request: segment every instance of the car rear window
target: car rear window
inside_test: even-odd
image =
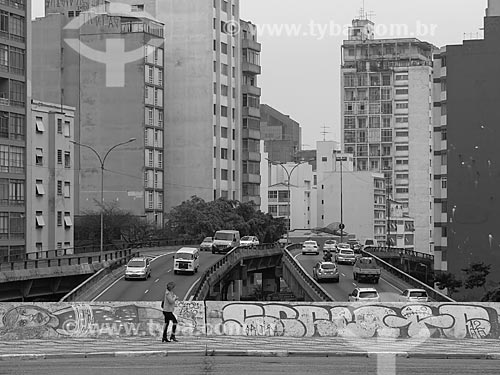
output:
[[[342,250],[341,249],[340,254],[347,255],[352,255],[355,253],[351,250]]]
[[[145,267],[145,261],[141,260],[133,260],[129,262],[127,266],[130,267],[134,268],[137,267]]]
[[[424,291],[414,291],[410,292],[410,297],[428,297],[427,293]]]
[[[311,245],[315,246],[317,245],[316,242],[312,241],[308,241],[304,242],[304,245]]]
[[[376,298],[378,297],[378,293],[375,291],[361,291],[359,294],[359,298]]]
[[[333,244],[337,243],[333,240],[329,240],[325,241],[325,244]]]
[[[321,267],[323,269],[334,269],[337,267],[333,264],[322,264]]]
[[[211,242],[212,241],[212,237],[207,237],[202,241],[205,242]]]

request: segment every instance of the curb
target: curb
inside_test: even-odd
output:
[[[378,355],[393,355],[398,358],[441,359],[461,359],[490,360],[500,360],[500,353],[460,353],[412,352],[367,352],[333,351],[307,351],[273,350],[252,350],[208,349],[206,350],[165,350],[143,351],[120,351],[98,352],[50,353],[35,353],[5,354],[0,354],[0,361],[15,361],[53,359],[88,358],[137,357],[155,357],[178,356],[196,356],[200,357],[211,356],[261,357],[358,357],[377,358]]]

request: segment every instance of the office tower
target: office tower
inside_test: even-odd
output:
[[[26,249],[26,222],[35,220],[34,213],[26,211],[26,175],[32,161],[26,159],[27,149],[27,139],[32,123],[30,118],[31,96],[31,47],[32,43],[31,24],[31,1],[27,0],[1,1],[0,4],[0,131],[0,260],[13,260],[24,256]]]
[[[257,27],[250,22],[244,21],[240,21],[240,31],[242,54],[242,137],[242,202],[253,202],[257,210],[261,209],[260,188],[261,179],[260,162],[260,102],[261,90],[258,86],[257,77],[261,72],[260,61],[261,44],[257,42]]]
[[[100,211],[101,192],[105,205],[113,205],[158,225],[163,225],[164,127],[164,25],[147,14],[139,7],[125,7],[100,1],[96,10],[85,7],[79,2],[48,1],[46,5],[46,16],[33,22],[35,41],[34,46],[33,87],[36,99],[76,107],[74,139],[76,143],[75,148],[75,213],[80,214],[90,211]],[[105,180],[101,189],[101,177]]]
[[[431,44],[412,38],[386,39],[375,39],[373,22],[363,17],[354,20],[350,29],[348,40],[344,41],[342,48],[342,142],[345,152],[354,155],[355,170],[360,171],[382,172],[389,187],[389,195],[391,199],[403,204],[403,215],[413,217],[415,222],[414,250],[426,253],[433,253],[432,164],[432,54],[435,49]]]
[[[74,108],[50,103],[46,103],[32,100],[32,126],[28,135],[27,161],[30,166],[27,172],[27,189],[26,193],[27,211],[33,213],[33,220],[27,220],[26,243],[27,252],[32,258],[45,256],[44,251],[66,248],[66,254],[73,252],[74,193],[74,147],[72,143],[74,132]]]
[[[489,279],[496,282],[500,281],[498,266],[500,262],[500,195],[499,165],[500,155],[498,144],[500,133],[498,122],[500,118],[500,92],[498,88],[500,79],[500,0],[489,0],[484,23],[484,39],[465,40],[459,45],[448,45],[435,54],[434,69],[434,187],[435,193],[435,269],[454,273],[459,278],[463,274],[461,270],[476,262],[483,262],[492,266]],[[482,298],[482,291],[475,289],[476,298]]]

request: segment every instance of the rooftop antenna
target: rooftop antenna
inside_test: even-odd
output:
[[[325,130],[328,129],[329,129],[329,127],[325,125],[323,126],[322,127],[323,131],[322,129],[321,133],[323,136],[323,141],[326,141],[326,134],[330,133],[332,132]]]

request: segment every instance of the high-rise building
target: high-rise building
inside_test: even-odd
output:
[[[500,163],[500,149],[498,145],[500,130],[498,123],[500,116],[500,93],[499,89],[500,73],[500,0],[489,0],[484,23],[484,39],[464,40],[462,45],[450,45],[443,48],[435,55],[434,68],[434,137],[435,243],[435,269],[462,275],[461,269],[466,268],[473,262],[482,262],[492,265],[490,277],[493,281],[500,281],[499,271],[500,259]]]
[[[367,19],[355,19],[349,31],[349,37],[342,45],[342,142],[345,152],[354,155],[354,164],[357,171],[382,172],[389,187],[389,197],[403,204],[403,215],[413,217],[415,221],[415,250],[426,253],[433,253],[432,141],[432,54],[435,49],[431,44],[412,38],[388,39],[375,39],[373,22]]]
[[[42,256],[44,250],[66,249],[66,253],[71,253],[74,245],[73,240],[74,196],[74,146],[71,142],[74,134],[74,107],[70,107],[36,101],[32,100],[32,121],[33,125],[27,137],[27,158],[28,162],[26,198],[27,211],[34,213],[33,220],[27,220],[26,243],[26,252],[33,257]]]
[[[89,211],[99,211],[102,191],[104,204],[115,204],[121,209],[160,225],[163,223],[164,147],[164,25],[143,12],[142,6],[125,7],[111,4],[107,1],[94,1],[98,9],[88,9],[83,2],[47,1],[46,6],[46,16],[33,21],[34,39],[33,89],[37,99],[76,107],[74,139],[77,143],[75,147],[75,212],[79,214]],[[105,180],[101,189],[101,179],[103,175]]]
[[[165,208],[168,210],[195,195],[207,201],[221,197],[230,199],[241,200],[242,132],[241,88],[242,58],[241,38],[237,32],[240,28],[239,11],[239,0],[216,0],[210,1],[188,0],[163,0],[158,3],[157,18],[166,25],[165,54],[166,79],[165,96],[169,109],[165,115]]]
[[[25,255],[26,249],[26,218],[31,221],[35,221],[35,213],[26,210],[26,173],[32,161],[26,160],[27,148],[27,138],[32,126],[31,117],[31,54],[32,39],[31,26],[31,0],[17,0],[0,2],[0,104],[0,259],[12,260]]]
[[[301,128],[298,122],[268,105],[262,103],[261,108],[261,135],[265,146],[265,150],[269,155],[270,160],[284,162],[291,162],[296,160],[297,153],[301,150]]]
[[[261,209],[260,188],[261,179],[260,162],[260,102],[261,90],[257,84],[257,76],[261,73],[260,60],[261,45],[257,41],[257,27],[250,22],[240,20],[241,29],[240,31],[242,54],[242,165],[242,202],[253,202],[257,209]]]

